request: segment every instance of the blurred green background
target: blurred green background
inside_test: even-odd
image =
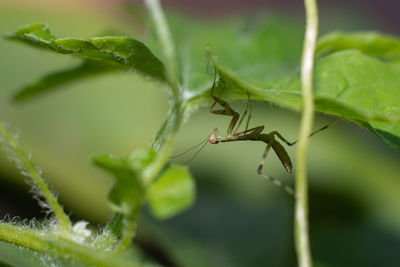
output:
[[[0,39],[0,119],[9,123],[14,131],[19,133],[19,139],[26,151],[32,152],[34,163],[42,167],[45,177],[59,194],[59,198],[73,218],[89,220],[95,224],[104,223],[111,214],[105,198],[113,180],[89,163],[89,156],[94,153],[110,153],[116,155],[125,155],[137,149],[146,147],[164,119],[167,109],[166,95],[157,85],[134,74],[112,74],[83,81],[21,104],[11,104],[11,98],[18,88],[52,71],[77,64],[78,60],[31,48],[21,44]],[[152,219],[145,210],[140,219],[137,243],[148,254],[167,266],[296,266],[293,244],[293,202],[283,191],[257,176],[256,172],[264,147],[256,143],[234,143],[215,146],[208,145],[190,165],[198,187],[197,200],[191,209],[172,219],[160,222]],[[317,266],[400,266],[400,156],[365,130],[348,123],[342,123],[312,138],[309,157],[310,195],[310,226],[313,256]],[[82,4],[77,1],[7,1],[0,2],[0,33],[4,35],[23,25],[36,22],[47,22],[56,36],[93,36],[110,30],[138,37],[143,31],[143,23],[123,10],[115,1],[89,1]],[[43,217],[17,170],[2,151],[0,157],[0,218],[7,214],[24,218]],[[323,33],[332,30],[381,30],[391,33],[385,24],[371,13],[363,13],[355,4],[328,6],[322,0],[321,25]],[[251,125],[266,125],[266,130],[277,130],[290,140],[296,139],[300,115],[274,106],[268,103],[256,102]],[[212,115],[205,108],[197,111],[186,123],[177,137],[175,152],[177,154],[198,143],[216,127],[227,128],[228,119]],[[270,154],[264,171],[293,185],[293,178],[286,174],[275,155]],[[198,16],[211,16],[196,5],[193,9],[177,1],[165,1],[177,7],[184,6],[183,11]],[[303,18],[301,6],[289,6],[293,1],[287,1],[287,16]],[[221,17],[238,13],[244,9],[219,9],[217,4],[212,16]],[[268,15],[276,10],[285,15],[285,6],[262,6]],[[315,128],[333,120],[317,114]],[[289,148],[289,152],[295,162],[295,148]],[[182,163],[189,159],[189,155],[176,160]],[[234,104],[239,109],[244,108],[240,102]],[[229,8],[229,1],[221,1]]]

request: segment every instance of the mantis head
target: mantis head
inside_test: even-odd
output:
[[[209,136],[208,138],[208,142],[212,144],[216,144],[219,143],[218,137],[217,136],[218,128],[215,128]]]

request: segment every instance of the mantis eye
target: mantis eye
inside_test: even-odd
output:
[[[218,142],[217,137],[215,133],[213,133],[209,135],[208,139],[209,143],[213,144],[217,144],[219,141]]]

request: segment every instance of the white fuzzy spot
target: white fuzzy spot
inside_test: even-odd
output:
[[[92,231],[88,229],[87,228],[87,227],[89,223],[85,221],[77,221],[79,222],[75,223],[72,229],[73,233],[73,240],[79,243],[84,243],[85,240],[92,235]]]

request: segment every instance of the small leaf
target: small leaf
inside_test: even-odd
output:
[[[39,24],[34,24],[23,27],[19,29],[12,35],[7,36],[7,38],[12,39],[17,39],[24,42],[41,47],[46,48],[49,43],[50,43],[52,39],[53,41],[55,38],[50,32],[47,25],[46,24],[38,23]],[[31,42],[36,39],[40,39],[43,41],[39,42]],[[25,35],[26,37],[30,36],[30,38],[24,38]],[[29,40],[31,39],[32,41]]]
[[[108,172],[113,175],[116,181],[109,194],[108,198],[110,205],[114,211],[119,212],[125,215],[131,215],[133,211],[141,205],[144,194],[144,189],[140,180],[140,175],[130,167],[129,162],[126,158],[120,158],[104,155],[92,155],[92,161],[98,166],[104,169]]]
[[[161,176],[148,190],[147,197],[150,203],[152,214],[159,219],[165,219],[174,216],[191,206],[194,200],[195,194],[195,186],[194,181],[187,167],[173,164],[165,170]]]
[[[148,166],[154,161],[156,154],[156,153],[153,149],[149,149],[147,150],[137,150],[132,153],[128,158],[129,163],[131,168],[137,172],[143,174]],[[141,180],[144,184],[146,181]]]

